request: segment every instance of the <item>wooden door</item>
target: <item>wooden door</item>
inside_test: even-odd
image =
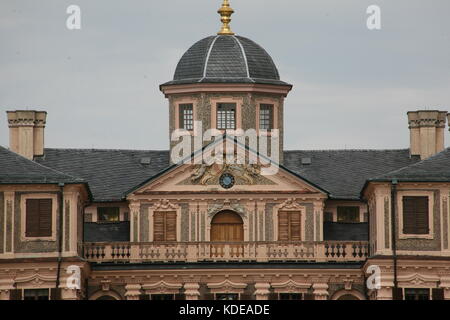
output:
[[[211,256],[218,257],[223,257],[225,246],[228,245],[232,256],[241,256],[244,247],[241,244],[237,245],[232,244],[235,242],[244,242],[244,233],[243,222],[241,218],[237,213],[230,211],[224,211],[216,214],[211,223],[211,232],[210,236],[211,242],[222,242],[221,244],[213,245],[211,247]],[[231,244],[224,244],[229,243]]]

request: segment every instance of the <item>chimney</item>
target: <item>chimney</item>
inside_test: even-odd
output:
[[[7,111],[7,115],[10,132],[10,150],[32,160],[36,156],[42,156],[44,153],[44,130],[46,122],[47,112],[43,111],[25,111],[20,110],[16,111]]]
[[[446,111],[426,110],[418,110],[420,111],[408,112],[408,118],[410,133],[410,156],[419,156],[422,160],[430,157],[444,150],[445,149],[444,136],[447,112]]]

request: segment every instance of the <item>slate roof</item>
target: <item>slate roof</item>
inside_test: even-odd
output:
[[[64,183],[68,184],[77,183],[84,183],[84,180],[42,165],[19,155],[5,148],[0,146],[0,184],[55,184]]]
[[[417,182],[450,182],[450,147],[442,152],[435,155],[427,159],[397,170],[393,171],[387,173],[371,179],[369,181],[390,181],[394,179],[406,182],[410,181]]]
[[[127,192],[170,167],[168,151],[105,150],[87,149],[45,149],[45,156],[35,160],[39,163],[70,175],[85,179],[89,184],[95,201],[99,202],[108,201],[121,201]],[[309,181],[329,192],[332,199],[360,200],[360,192],[367,180],[381,175],[391,171],[406,167],[419,161],[410,158],[408,149],[400,150],[336,150],[314,151],[284,151],[284,167],[303,177]],[[141,158],[150,158],[150,165],[141,164]],[[311,164],[302,164],[302,158],[311,158]]]
[[[121,201],[128,190],[150,177],[155,175],[164,169],[169,166],[169,151],[163,151],[114,150],[89,149],[45,149],[45,156],[35,160],[39,163],[48,166],[52,168],[84,179],[88,181],[95,202],[117,201]],[[150,164],[141,164],[142,158],[150,158]]]
[[[183,55],[178,64],[172,81],[168,82],[162,85],[188,84],[197,83],[253,83],[283,85],[289,85],[281,80],[277,69],[270,55],[260,46],[251,40],[240,36],[218,35],[208,37],[201,40],[196,43]]]
[[[399,150],[334,150],[312,151],[285,151],[284,156],[284,166],[322,187],[330,193],[330,198],[337,199],[341,199],[356,200],[360,198],[360,193],[367,179],[379,176],[385,173],[405,167],[419,161],[409,156],[409,149],[401,149]],[[311,159],[311,164],[302,164],[302,158],[307,158]]]

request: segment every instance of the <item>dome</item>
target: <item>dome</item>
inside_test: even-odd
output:
[[[218,35],[208,37],[201,40],[194,44],[182,57],[177,66],[173,80],[163,85],[203,83],[252,83],[282,85],[289,85],[280,80],[279,73],[270,55],[260,46],[248,38],[232,35]]]

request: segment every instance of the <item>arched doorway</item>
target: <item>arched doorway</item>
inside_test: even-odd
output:
[[[240,244],[232,244],[235,243],[244,241],[244,230],[242,218],[235,212],[227,210],[228,211],[222,211],[215,215],[211,222],[211,227],[210,238],[211,242],[221,242],[221,244],[217,244],[211,245],[211,257],[224,257],[228,254],[232,257],[242,256],[244,247]]]

